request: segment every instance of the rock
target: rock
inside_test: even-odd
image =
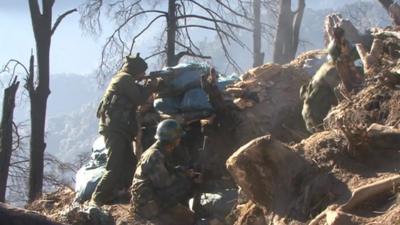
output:
[[[229,171],[233,177],[236,183],[242,190],[249,199],[257,204],[273,209],[283,209],[290,200],[290,196],[293,192],[295,177],[303,171],[309,171],[310,168],[303,159],[286,145],[274,139],[269,135],[254,139],[240,148],[228,159],[226,164]]]
[[[236,189],[227,189],[214,193],[202,193],[200,197],[200,205],[199,209],[196,209],[196,213],[197,213],[203,217],[210,218],[214,218],[217,220],[223,220],[229,213],[236,203],[236,201],[238,194]]]
[[[44,216],[32,211],[27,210],[19,208],[13,207],[9,205],[2,203],[0,203],[0,224],[15,225],[63,225],[60,223],[54,222]]]

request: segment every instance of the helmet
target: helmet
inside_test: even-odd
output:
[[[172,119],[168,119],[164,120],[158,124],[155,137],[157,140],[164,141],[173,141],[181,137],[184,133],[183,129],[177,121]]]
[[[122,69],[128,73],[132,75],[137,75],[142,73],[145,72],[148,67],[148,66],[144,59],[140,57],[140,55],[141,54],[137,53],[136,57],[128,56],[126,56],[124,62],[123,67]]]

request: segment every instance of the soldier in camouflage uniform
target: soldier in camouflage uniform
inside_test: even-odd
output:
[[[157,142],[143,153],[137,167],[134,177],[131,190],[132,192],[132,213],[157,224],[159,220],[164,225],[170,225],[175,224],[186,225],[194,223],[194,214],[184,205],[192,193],[193,184],[196,182],[197,173],[192,170],[188,170],[181,168],[174,164],[173,153],[178,146],[183,132],[179,124],[174,120],[169,119],[163,121],[158,125],[156,135]]]
[[[360,72],[356,67],[354,63],[355,60],[359,59],[358,53],[354,45],[352,45],[349,41],[345,39],[345,32],[342,28],[338,27],[334,27],[333,32],[333,38],[328,47],[328,52],[336,66],[337,71],[346,92],[350,92],[361,84],[363,78]]]
[[[142,80],[148,67],[145,61],[138,55],[135,57],[126,57],[125,62],[122,68],[112,79],[102,99],[97,112],[97,116],[100,120],[99,125],[99,133],[104,136],[106,146],[108,149],[108,159],[105,173],[98,184],[92,196],[91,202],[99,206],[112,203],[120,193],[122,193],[129,188],[131,183],[136,164],[136,159],[133,150],[132,143],[137,133],[136,111],[139,105],[144,104],[155,88],[154,82],[148,86],[139,85],[138,81]]]

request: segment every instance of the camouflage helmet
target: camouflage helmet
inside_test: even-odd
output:
[[[167,119],[162,121],[158,124],[155,137],[157,140],[164,141],[173,141],[181,137],[184,133],[183,129],[177,121],[172,119]]]
[[[126,56],[124,62],[122,69],[124,71],[132,75],[137,75],[142,73],[145,72],[148,67],[148,66],[144,59],[140,57],[140,55],[138,52],[137,55],[134,57],[130,56]]]

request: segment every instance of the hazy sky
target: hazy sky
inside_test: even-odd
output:
[[[100,51],[101,47],[104,42],[105,36],[97,38],[83,34],[79,25],[79,13],[74,13],[63,20],[62,24],[58,28],[52,39],[51,52],[51,73],[90,73],[94,71],[99,61]],[[31,50],[35,48],[28,5],[27,0],[0,0],[0,65],[4,65],[8,59],[13,58],[26,62],[28,61]],[[65,11],[79,6],[84,0],[56,0],[53,14],[55,19],[59,15]],[[326,7],[331,7],[357,1],[355,0],[343,0],[339,1],[333,0],[307,0],[307,7],[319,8]],[[110,32],[107,32],[110,28],[106,26],[104,34],[108,36]]]
[[[96,40],[88,35],[83,35],[79,26],[79,13],[74,13],[65,18],[58,28],[52,39],[51,50],[51,69],[52,73],[89,73],[93,71],[98,61],[101,43],[103,42],[100,38]],[[35,49],[35,45],[27,0],[0,0],[0,29],[2,32],[0,36],[0,65],[3,65],[10,58],[15,58],[23,62],[27,62],[32,48]],[[76,7],[81,1],[59,0],[54,4],[53,20],[65,11]]]

